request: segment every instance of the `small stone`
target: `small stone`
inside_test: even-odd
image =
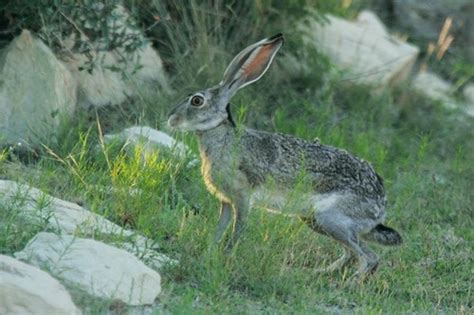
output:
[[[143,157],[153,153],[160,148],[167,148],[175,152],[178,157],[183,159],[189,157],[193,158],[187,165],[188,168],[192,168],[199,164],[198,159],[194,156],[189,148],[183,143],[175,139],[164,132],[157,130],[147,126],[134,126],[125,129],[118,133],[114,134],[105,135],[104,138],[107,143],[111,143],[113,141],[120,141],[124,142],[124,146],[136,146],[141,145],[143,149]]]
[[[116,134],[105,135],[104,137],[106,141],[120,140],[126,142],[126,144],[143,144],[146,150],[152,149],[152,145],[153,146],[165,147],[171,149],[175,149],[178,154],[182,156],[185,156],[189,150],[184,144],[176,140],[172,137],[165,133],[147,126],[134,126],[125,129],[120,132]]]

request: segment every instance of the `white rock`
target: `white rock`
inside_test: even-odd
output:
[[[142,261],[148,266],[156,270],[158,270],[165,266],[174,266],[178,264],[178,261],[170,258],[143,244],[137,244],[127,242],[121,243],[114,244],[115,246],[123,249],[131,253],[137,257]]]
[[[133,147],[140,146],[143,151],[142,156],[145,161],[147,156],[156,153],[156,150],[165,147],[177,153],[178,157],[182,159],[190,157],[191,161],[187,163],[187,168],[191,168],[196,166],[199,164],[199,160],[185,144],[176,140],[164,132],[157,130],[147,126],[136,126],[127,128],[118,133],[114,134],[105,135],[104,138],[107,143],[110,143],[114,141],[123,141],[125,147],[130,145]]]
[[[134,127],[127,128],[116,134],[105,135],[104,138],[108,143],[115,140],[124,141],[126,145],[131,144],[136,145],[141,144],[146,152],[150,152],[159,147],[165,147],[176,151],[180,156],[185,157],[190,151],[185,144],[181,143],[165,133],[147,126],[132,126]]]
[[[465,113],[469,116],[474,117],[474,104],[469,104],[471,105],[467,105],[465,109]]]
[[[110,27],[111,36],[138,36],[145,43],[131,53],[121,46],[112,51],[107,51],[107,46],[100,41],[92,42],[85,38],[81,38],[89,43],[95,49],[86,54],[73,53],[64,60],[78,82],[78,100],[79,106],[87,107],[91,106],[98,107],[121,104],[131,97],[135,97],[147,92],[155,92],[159,88],[167,94],[170,90],[160,57],[143,35],[136,29],[128,26],[131,20],[130,15],[123,6],[117,5],[107,20]],[[88,71],[91,62],[90,55],[95,62],[92,71]],[[74,36],[67,42],[75,42]],[[124,64],[124,57],[127,63]]]
[[[466,85],[463,90],[463,94],[466,100],[469,104],[473,104],[474,106],[474,83],[472,83],[467,85]]]
[[[149,239],[133,231],[125,229],[95,213],[92,212],[76,204],[53,197],[35,188],[25,185],[21,185],[15,182],[6,180],[0,180],[0,202],[7,205],[14,204],[22,214],[33,220],[38,220],[47,221],[47,226],[51,229],[63,234],[78,234],[85,235],[108,234],[122,237],[126,240],[124,248],[139,257],[145,257],[152,256],[149,254],[144,255],[146,249],[153,251],[157,258],[156,262],[151,265],[154,267],[160,268],[162,264],[169,262],[173,264],[174,260],[156,252],[157,246]],[[144,250],[137,250],[139,248]]]
[[[132,236],[133,232],[124,229],[101,216],[87,210],[76,204],[53,197],[35,188],[24,185],[17,184],[16,182],[5,180],[0,180],[0,200],[4,203],[15,203],[19,206],[19,210],[26,213],[31,217],[38,217],[48,220],[48,227],[62,233],[70,234],[79,233],[91,235],[95,233],[116,234],[126,236]]]
[[[428,71],[419,71],[413,79],[413,87],[418,90],[418,91],[435,100],[441,101],[447,108],[456,108],[457,106],[455,100],[451,97],[452,89],[452,85],[447,81],[443,79],[435,73]]]
[[[161,279],[159,274],[148,267],[134,256],[124,250],[119,249],[91,239],[83,239],[65,235],[59,236],[52,233],[41,232],[34,237],[21,252],[15,253],[15,257],[27,261],[32,264],[48,270],[54,275],[69,285],[79,288],[96,297],[104,299],[115,299],[131,305],[139,305],[152,304],[161,291],[160,283]]]
[[[420,71],[413,79],[413,87],[430,98],[441,102],[447,109],[460,109],[468,116],[474,117],[474,84],[470,86],[469,85],[464,88],[463,92],[466,102],[465,104],[456,101],[453,95],[453,85],[436,74],[429,71]]]
[[[466,105],[465,110],[466,114],[472,117],[474,117],[474,83],[472,83],[467,85],[466,85],[463,90],[463,94],[467,102]]]
[[[13,40],[3,53],[0,62],[0,144],[11,143],[18,143],[36,146],[43,142],[56,132],[62,118],[71,116],[75,108],[76,102],[76,84],[70,72],[55,56],[49,48],[40,40],[33,37],[29,31],[24,30],[21,35]]]
[[[364,26],[372,32],[378,33],[379,35],[384,36],[390,36],[390,35],[382,21],[379,18],[374,12],[368,10],[364,10],[359,13],[359,14],[357,18],[357,21],[359,25]]]
[[[81,314],[80,310],[75,306],[69,294],[64,287],[54,278],[47,273],[33,266],[26,264],[11,257],[0,255],[0,314],[11,315],[24,315],[33,314],[38,315],[45,314],[43,315]]]
[[[345,79],[358,83],[368,83],[378,87],[397,84],[408,77],[419,52],[417,47],[402,41],[388,34],[379,19],[372,13],[364,11],[357,21],[348,21],[331,15],[327,15],[328,22],[322,24],[313,18],[309,18],[304,23],[300,23],[299,28],[305,35],[305,42],[312,44],[319,50],[327,55],[335,65],[349,73]]]

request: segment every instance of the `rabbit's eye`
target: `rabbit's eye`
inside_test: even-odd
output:
[[[202,96],[196,95],[191,98],[191,105],[194,106],[198,107],[203,105],[204,103],[204,98]]]

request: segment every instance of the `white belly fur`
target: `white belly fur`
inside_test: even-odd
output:
[[[343,195],[339,193],[315,194],[310,194],[285,190],[281,190],[258,188],[253,193],[250,201],[252,207],[264,208],[266,211],[283,214],[289,216],[310,216],[317,212],[328,211]]]

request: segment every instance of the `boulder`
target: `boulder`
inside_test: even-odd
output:
[[[62,118],[71,116],[75,108],[76,102],[76,84],[69,70],[58,60],[50,49],[39,39],[33,37],[29,31],[24,30],[19,37],[15,38],[3,52],[0,57],[0,145],[16,143],[37,146],[52,136],[57,130]]]
[[[0,255],[0,314],[19,315],[38,314],[36,315],[67,314],[81,314],[80,310],[75,306],[69,294],[61,283],[47,273],[33,266],[24,263],[8,256]]]
[[[380,86],[394,85],[404,80],[408,77],[417,58],[419,50],[416,46],[404,42],[388,33],[383,24],[376,15],[368,11],[362,11],[356,21],[350,21],[330,15],[326,16],[327,22],[322,22],[313,18],[308,19],[299,25],[300,30],[305,34],[304,38],[306,42],[312,44],[317,49],[328,56],[335,65],[349,73],[344,80]]]
[[[60,236],[52,233],[42,232],[34,237],[21,252],[15,253],[15,257],[28,262],[34,265],[48,270],[55,276],[71,286],[82,290],[95,297],[110,300],[117,300],[130,305],[141,305],[152,304],[161,291],[161,279],[159,274],[148,267],[134,256],[126,251],[91,239],[85,239],[67,235]]]
[[[82,34],[80,40],[88,42],[93,49],[86,53],[73,53],[62,57],[78,82],[78,105],[84,107],[100,107],[110,105],[120,105],[128,99],[154,92],[159,88],[168,94],[170,90],[160,57],[138,27],[133,27],[133,21],[126,9],[122,5],[117,5],[107,18],[107,24],[109,28],[109,37],[134,37],[141,45],[135,46],[127,41],[120,46],[110,50],[104,41],[107,39],[101,38],[92,40],[87,38]],[[67,42],[75,43],[76,39],[73,32]],[[86,29],[93,26],[82,20]],[[74,46],[72,43],[67,45]]]

